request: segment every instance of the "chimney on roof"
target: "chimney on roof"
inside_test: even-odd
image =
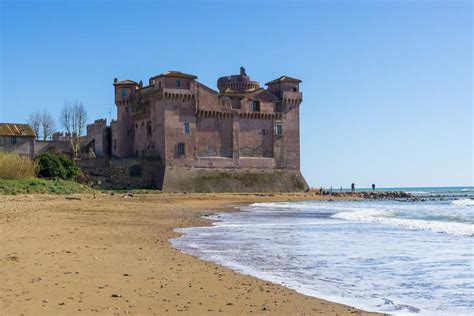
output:
[[[118,78],[115,77],[114,79],[114,83],[117,83],[118,82]]]
[[[141,79],[139,82],[139,87],[142,88],[143,86],[143,82]]]

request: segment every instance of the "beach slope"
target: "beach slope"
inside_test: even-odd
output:
[[[0,196],[0,314],[6,315],[33,314],[57,315],[62,314],[145,314],[149,315],[184,314],[217,314],[234,315],[241,314],[302,315],[368,315],[368,313],[346,306],[302,295],[290,289],[235,272],[182,253],[170,246],[169,239],[179,235],[172,230],[177,227],[209,225],[201,216],[217,210],[222,211],[230,210],[229,205],[262,201],[282,201],[320,198],[315,196],[295,195],[275,195],[271,196],[216,194],[136,194],[132,196],[117,194],[93,194],[68,196],[38,195]]]

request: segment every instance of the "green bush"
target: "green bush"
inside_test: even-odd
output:
[[[71,160],[64,156],[59,156],[59,159],[62,165],[66,171],[66,179],[76,179],[80,172],[79,166],[78,168],[75,162],[76,161]]]
[[[75,162],[71,160],[64,156],[53,154],[55,153],[46,153],[39,155],[36,159],[38,166],[38,176],[45,178],[62,179],[75,179],[80,171]]]

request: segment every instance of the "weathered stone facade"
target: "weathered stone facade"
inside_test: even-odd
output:
[[[110,156],[118,158],[151,158],[161,163],[164,169],[164,180],[156,183],[166,183],[166,170],[177,170],[176,168],[197,168],[201,171],[210,170],[266,170],[295,171],[299,176],[304,188],[308,187],[299,172],[300,166],[300,152],[299,107],[302,101],[302,94],[299,90],[300,80],[284,76],[267,83],[267,89],[261,88],[259,83],[250,79],[242,67],[239,74],[219,78],[217,82],[218,92],[197,81],[195,76],[175,71],[171,71],[150,78],[147,86],[130,80],[120,81],[114,79],[115,103],[117,107],[117,119],[110,124]],[[95,151],[97,156],[107,153],[106,129],[100,120],[88,126],[87,141],[95,144]],[[182,172],[169,172],[175,174],[186,174]]]
[[[18,154],[22,156],[26,156],[33,157],[35,153],[35,142],[36,136],[32,128],[28,124],[6,123],[0,123],[0,151],[4,151],[11,152]]]
[[[87,125],[87,134],[81,142],[81,151],[87,153],[89,152],[89,149],[92,149],[96,157],[106,156],[110,156],[111,152],[111,132],[110,127],[107,126],[107,121],[104,119],[99,119],[94,121],[94,123]]]

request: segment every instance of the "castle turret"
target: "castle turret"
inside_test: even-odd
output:
[[[240,75],[232,75],[218,78],[217,85],[220,93],[245,93],[252,92],[260,88],[260,84],[256,81],[252,81],[248,75],[247,75],[244,67],[240,67]]]
[[[265,84],[268,86],[268,90],[282,99],[283,99],[283,93],[286,92],[299,92],[299,85],[302,81],[298,79],[286,76],[282,76],[278,78],[267,83]]]
[[[292,169],[299,170],[300,166],[300,137],[299,114],[299,106],[302,101],[302,94],[300,91],[299,85],[302,81],[298,79],[287,76],[282,76],[265,84],[269,91],[278,97],[281,100],[275,104],[275,111],[283,113],[283,118],[275,123],[275,156],[277,159],[277,164],[280,168],[287,169]]]
[[[113,139],[112,140],[112,155],[121,156],[133,156],[133,142],[134,136],[133,119],[131,113],[131,106],[136,102],[137,94],[137,90],[139,89],[139,85],[135,82],[130,80],[119,81],[114,78],[115,97],[115,101],[117,108],[117,121],[112,126]]]

